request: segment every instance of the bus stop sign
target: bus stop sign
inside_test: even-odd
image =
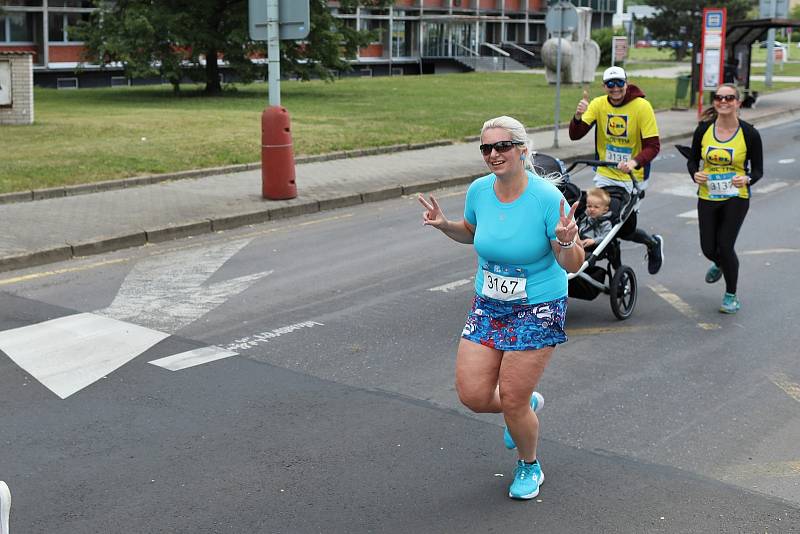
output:
[[[306,38],[310,30],[310,23],[309,0],[278,0],[279,20],[279,40],[297,40]],[[268,41],[268,17],[267,0],[248,0],[249,18],[249,34],[251,39],[255,41]]]

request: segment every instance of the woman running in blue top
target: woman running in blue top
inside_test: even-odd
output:
[[[424,207],[423,223],[438,229],[457,242],[474,245],[478,258],[475,286],[476,294],[458,347],[456,365],[456,388],[461,402],[475,413],[503,413],[506,424],[505,443],[508,448],[517,448],[518,458],[514,480],[509,489],[509,496],[516,499],[530,499],[536,497],[544,478],[536,454],[539,424],[535,411],[542,407],[543,397],[534,391],[556,346],[567,340],[564,330],[567,296],[567,271],[575,272],[584,260],[584,249],[576,242],[578,229],[573,217],[577,203],[568,211],[565,199],[550,179],[534,174],[530,161],[531,144],[524,126],[512,117],[503,116],[487,121],[482,128],[480,150],[491,173],[474,181],[467,190],[463,221],[449,221],[433,196],[418,199]]]

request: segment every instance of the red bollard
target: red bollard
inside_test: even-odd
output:
[[[295,170],[289,114],[286,109],[280,106],[271,106],[266,108],[262,114],[262,196],[267,199],[274,200],[294,199],[297,195],[295,179]]]

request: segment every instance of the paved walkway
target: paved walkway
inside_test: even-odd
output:
[[[487,172],[474,141],[373,155],[300,163],[296,167],[297,199],[270,202],[261,198],[261,171],[257,169],[240,172],[223,172],[198,178],[168,181],[142,186],[83,194],[71,190],[70,196],[14,202],[8,195],[0,206],[0,220],[3,230],[0,240],[0,271],[17,269],[135,246],[217,231],[255,223],[395,197],[457,184],[464,184]],[[592,135],[578,142],[570,142],[565,127],[558,132],[559,148],[553,148],[554,132],[552,128],[531,133],[535,149],[566,160],[593,157]],[[799,89],[762,96],[755,109],[742,110],[743,119],[756,123],[800,112],[800,93]],[[663,141],[690,136],[695,126],[695,111],[665,111],[656,114]]]

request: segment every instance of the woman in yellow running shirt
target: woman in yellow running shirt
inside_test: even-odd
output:
[[[705,282],[714,283],[724,276],[726,287],[719,312],[734,314],[741,308],[737,293],[739,263],[734,247],[736,239],[749,207],[750,189],[763,175],[763,159],[761,138],[757,130],[750,124],[739,119],[740,96],[735,84],[722,84],[715,93],[712,107],[705,111],[694,133],[690,156],[687,163],[688,170],[694,182],[698,184],[698,215],[701,249],[706,258],[713,262],[705,276]]]

